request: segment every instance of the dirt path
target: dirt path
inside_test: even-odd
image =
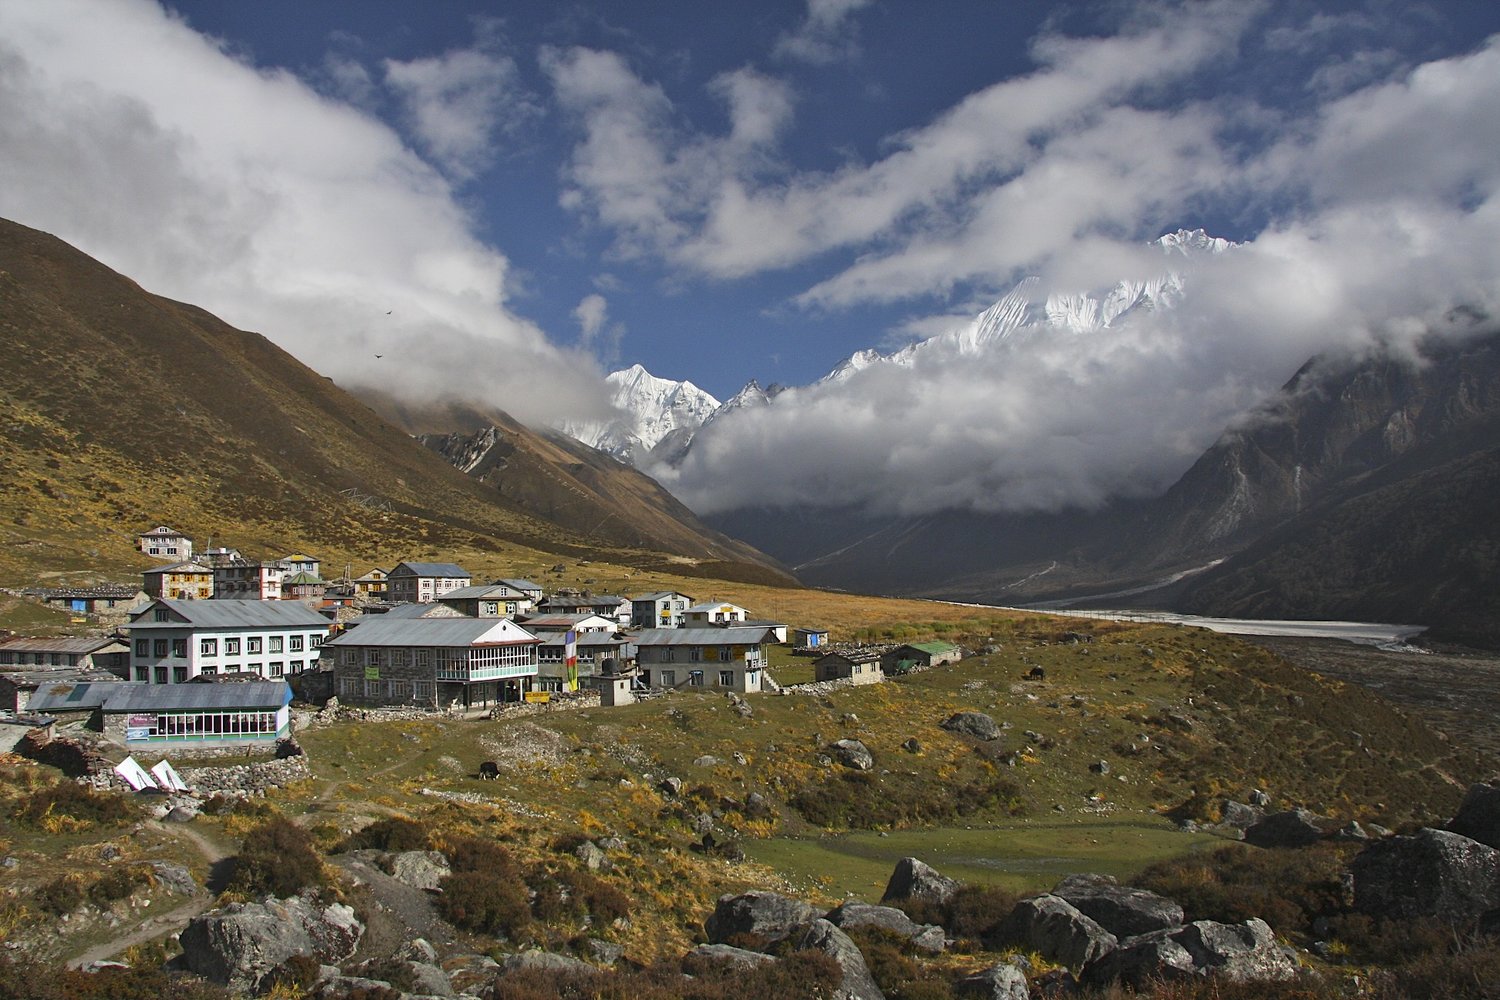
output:
[[[124,933],[72,957],[66,963],[73,968],[84,968],[93,963],[114,957],[134,946],[155,940],[182,928],[194,917],[210,908],[216,896],[216,891],[201,888],[191,899],[164,913],[154,913]],[[188,842],[209,864],[209,884],[213,885],[225,861],[233,855],[199,831],[182,824],[168,824],[152,821],[145,824],[148,829]]]

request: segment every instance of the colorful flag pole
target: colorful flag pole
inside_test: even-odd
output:
[[[579,688],[579,680],[576,645],[577,641],[577,634],[575,630],[570,630],[566,633],[565,645],[566,689],[571,692],[576,692]]]

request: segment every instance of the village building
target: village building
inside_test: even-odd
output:
[[[341,702],[370,706],[479,707],[523,700],[526,692],[533,690],[538,670],[538,637],[508,619],[480,619],[464,617],[396,618],[387,616],[362,622],[326,644],[324,653],[334,672],[335,692]]]
[[[545,592],[542,586],[524,578],[512,578],[508,579],[498,579],[492,582],[496,585],[503,585],[515,590],[527,597],[535,604],[541,601]]]
[[[477,584],[450,591],[438,599],[440,603],[471,617],[508,617],[513,619],[531,612],[535,603],[528,594],[507,584]]]
[[[531,615],[518,619],[518,622],[532,632],[561,634],[571,631],[581,634],[588,633],[613,634],[619,626],[613,619],[597,614],[579,613],[581,614],[541,614]]]
[[[472,579],[467,571],[452,563],[401,562],[391,570],[387,577],[387,598],[394,602],[429,603],[450,592],[471,585]]]
[[[328,585],[316,575],[305,571],[299,571],[285,577],[282,582],[282,599],[309,602],[317,602],[323,600]]]
[[[675,628],[684,625],[683,615],[687,608],[695,604],[692,596],[677,592],[655,592],[631,598],[631,625],[638,628]]]
[[[237,562],[243,561],[244,557],[238,550],[222,546],[216,546],[200,552],[194,560],[200,564],[215,570]]]
[[[795,649],[818,649],[827,645],[830,640],[830,633],[826,629],[806,628],[794,628],[793,636],[794,640],[793,645]]]
[[[238,683],[162,685],[119,681],[112,683],[59,685],[34,695],[27,710],[35,714],[61,716],[86,710],[95,729],[130,750],[165,750],[174,745],[194,749],[267,745],[289,735],[291,690],[283,680]]]
[[[606,632],[595,631],[575,634],[574,646],[577,670],[576,678],[580,686],[590,686],[593,678],[603,673],[606,661],[612,661],[617,671],[634,649],[631,640]],[[566,633],[561,634],[551,633],[538,636],[543,640],[538,648],[538,671],[537,688],[542,691],[561,692],[570,689],[566,662],[568,641]]]
[[[214,572],[207,567],[193,562],[179,562],[143,572],[143,590],[149,598],[177,600],[208,600],[214,596]]]
[[[122,678],[114,672],[87,666],[71,667],[61,666],[0,667],[0,714],[21,715],[29,710],[29,704],[38,691],[50,690],[62,686],[89,683],[118,683]]]
[[[387,595],[387,571],[381,568],[375,567],[352,581],[355,596],[360,599],[373,600],[383,600]]]
[[[131,642],[130,678],[155,684],[181,684],[203,675],[250,673],[270,680],[318,668],[319,649],[329,634],[329,620],[299,602],[219,601],[195,602],[162,599],[133,614],[127,629]]]
[[[138,547],[141,552],[151,557],[171,562],[178,562],[190,560],[193,554],[193,539],[167,526],[158,526],[137,536]]]
[[[770,633],[774,642],[783,645],[787,643],[789,628],[787,624],[773,619],[762,619],[748,618],[735,624],[741,627],[765,628]]]
[[[0,671],[15,667],[67,667],[115,672],[122,677],[128,668],[129,648],[126,643],[112,636],[94,636],[90,637],[47,637],[39,638],[13,637],[0,641]]]
[[[126,584],[106,584],[86,587],[36,588],[24,589],[23,594],[39,600],[46,605],[68,611],[74,616],[121,617],[129,610],[146,602],[149,598],[140,587]]]
[[[683,623],[681,627],[688,628],[702,628],[717,625],[729,625],[745,622],[750,616],[746,609],[728,602],[720,601],[709,601],[690,606],[683,613]]]
[[[962,658],[962,650],[954,644],[942,641],[931,641],[919,643],[901,645],[887,651],[881,656],[884,672],[894,675],[905,674],[913,669],[960,662]]]
[[[306,573],[318,578],[321,574],[321,559],[304,553],[294,553],[283,557],[278,561],[284,568],[289,576],[298,573]]]
[[[221,600],[281,600],[285,569],[278,561],[266,561],[254,562],[240,558],[236,558],[213,568],[213,598]]]
[[[645,629],[633,637],[641,683],[652,688],[707,688],[745,693],[760,692],[766,661],[765,648],[770,637],[766,629],[730,627],[691,628]]]
[[[609,618],[618,626],[623,627],[629,625],[631,618],[631,602],[621,597],[610,595],[597,596],[564,592],[559,592],[543,599],[536,606],[537,613],[543,615],[560,615],[593,614]]]
[[[871,649],[828,653],[818,658],[814,663],[814,681],[851,680],[855,685],[874,684],[884,680],[880,651]]]

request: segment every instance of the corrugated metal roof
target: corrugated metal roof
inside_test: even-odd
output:
[[[15,637],[0,641],[0,651],[13,652],[35,652],[75,654],[82,655],[92,653],[110,646],[118,646],[120,651],[128,651],[128,646],[120,640],[106,636],[94,636],[90,637],[64,637],[42,638]]]
[[[292,700],[291,688],[283,681],[251,681],[218,683],[154,684],[130,682],[110,686],[120,689],[111,695],[103,707],[106,713],[232,710],[263,710],[278,709]]]
[[[769,631],[764,628],[703,628],[647,629],[641,631],[631,638],[636,647],[691,645],[707,646],[728,645],[756,645],[764,642]]]
[[[154,568],[144,571],[142,575],[151,575],[171,573],[185,574],[190,573],[201,575],[212,575],[212,569],[195,562],[185,561]]]
[[[489,584],[473,585],[449,591],[441,595],[437,600],[442,601],[491,598],[492,599],[505,599],[510,597],[525,596],[518,588],[503,584]]]
[[[941,655],[958,651],[959,647],[954,644],[942,641],[931,641],[926,642],[906,644],[907,648],[918,650],[933,655]]]
[[[384,612],[374,613],[368,612],[355,621],[362,623],[380,618],[397,620],[402,619],[406,620],[433,617],[438,618],[465,617],[454,609],[438,603],[417,604],[409,603],[393,606]]]
[[[534,583],[526,579],[502,579],[496,581],[496,583],[514,587],[519,590],[525,591],[534,590],[539,591],[543,589],[540,585]]]
[[[340,636],[324,644],[323,649],[336,646],[398,646],[457,647],[489,642],[509,642],[536,641],[532,634],[508,619],[478,619],[466,617],[419,619],[404,618],[392,620],[387,616],[380,616],[361,623]]]
[[[27,711],[33,713],[76,712],[100,707],[127,682],[99,682],[71,680],[39,685],[27,704]]]
[[[225,629],[298,628],[328,627],[328,620],[302,603],[293,601],[216,600],[192,601],[160,599],[133,617],[128,629],[180,628],[185,624],[197,627]],[[152,620],[154,607],[165,606],[185,621],[156,622]]]
[[[449,563],[403,562],[396,567],[387,576],[392,576],[404,568],[416,576],[452,578],[459,577],[471,577],[470,573],[457,565]]]

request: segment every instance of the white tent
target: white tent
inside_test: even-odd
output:
[[[188,791],[188,786],[167,760],[163,759],[151,769],[151,773],[155,778],[158,785],[165,789],[173,791]]]
[[[132,756],[128,756],[113,770],[136,791],[140,791],[146,788],[157,788],[157,783],[153,778]]]

